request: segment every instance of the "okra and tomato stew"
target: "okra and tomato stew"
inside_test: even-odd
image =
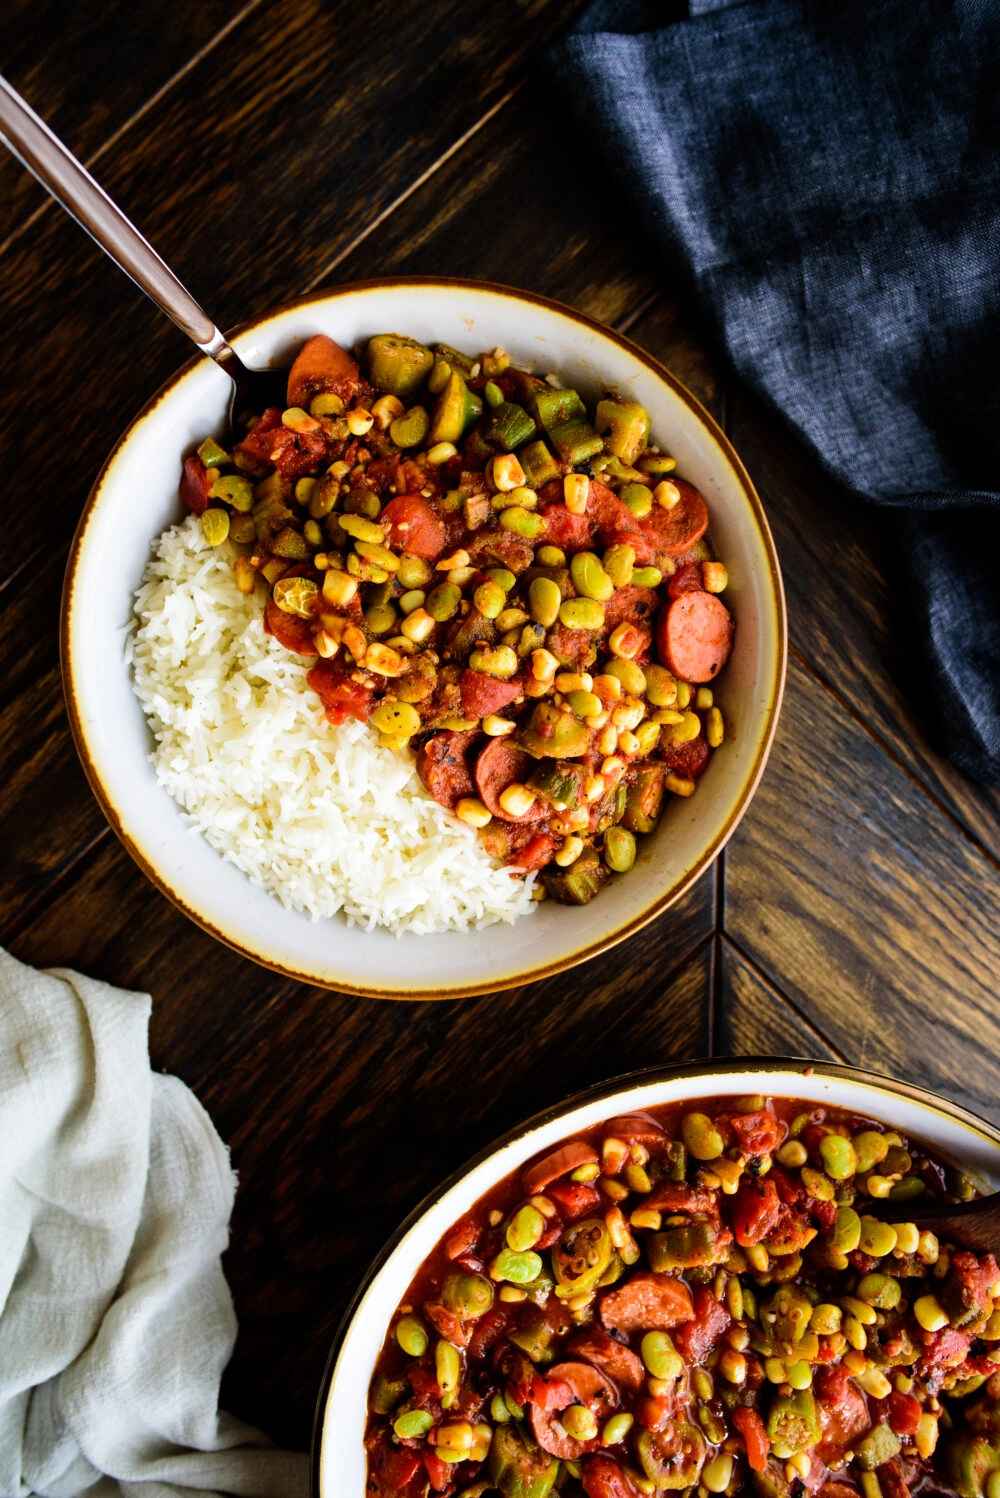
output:
[[[264,625],[288,650],[317,660],[308,677],[333,725],[351,717],[371,724],[392,748],[415,750],[417,771],[432,796],[479,832],[489,852],[522,871],[541,870],[545,890],[559,901],[583,905],[636,860],[636,835],[653,830],[667,795],[689,796],[726,731],[712,687],[731,650],[734,623],[722,598],[729,576],[708,543],[709,512],[700,491],[674,472],[675,461],[650,442],[650,419],[643,406],[612,393],[588,410],[578,392],[515,367],[501,348],[475,359],[442,344],[430,349],[402,334],[377,334],[357,357],[320,333],[302,347],[288,376],[287,407],[256,414],[230,453],[209,438],[184,462],[181,494],[211,543],[236,542],[235,577],[248,595],[262,576],[268,588]]]
[[[636,1498],[664,1491],[783,1498],[809,1492],[824,1498],[903,1498],[918,1491],[996,1498],[1000,1486],[1000,1271],[993,1255],[965,1252],[906,1221],[891,1225],[875,1215],[877,1202],[922,1204],[974,1195],[969,1180],[887,1124],[809,1102],[755,1097],[700,1100],[615,1119],[569,1140],[502,1181],[445,1235],[421,1268],[394,1315],[370,1385],[367,1429],[368,1491],[375,1498],[474,1498],[496,1491],[504,1498]]]

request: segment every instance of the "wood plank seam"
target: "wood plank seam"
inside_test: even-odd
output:
[[[829,1049],[842,1064],[851,1065],[851,1060],[799,1006],[785,994],[772,975],[765,971],[728,932],[721,932],[718,941],[727,945],[752,974],[770,993],[775,1000],[786,1007],[804,1027]]]
[[[459,151],[523,89],[527,80],[523,77],[510,89],[399,195],[388,205],[341,251],[316,274],[305,286],[302,294],[307,294],[322,284],[334,271],[338,265],[352,253],[404,203],[433,177],[435,173]]]
[[[722,966],[720,950],[725,902],[725,848],[716,860],[713,872],[714,883],[712,949],[709,982],[706,998],[706,1049],[709,1056],[714,1057],[717,1053],[722,1007]]]
[[[995,871],[1000,872],[1000,861],[985,845],[975,833],[896,752],[844,695],[798,647],[789,643],[789,654],[837,703],[839,707],[872,741],[877,747],[948,821],[971,847],[987,861]]]
[[[91,171],[104,154],[110,149],[152,109],[222,41],[254,11],[261,6],[264,0],[248,0],[241,10],[199,49],[105,140],[83,163]],[[38,221],[42,215],[54,206],[54,200],[48,196],[45,201],[9,233],[0,246],[0,258],[18,238]]]

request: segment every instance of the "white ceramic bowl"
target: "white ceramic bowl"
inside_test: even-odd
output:
[[[697,1064],[631,1074],[577,1096],[520,1126],[473,1160],[414,1211],[372,1265],[340,1327],[327,1366],[317,1407],[313,1445],[313,1490],[318,1498],[364,1498],[366,1467],[363,1443],[368,1387],[375,1362],[393,1314],[419,1266],[449,1226],[463,1216],[494,1185],[533,1156],[603,1120],[658,1105],[696,1098],[753,1094],[797,1098],[838,1106],[878,1119],[927,1144],[962,1168],[985,1190],[1000,1188],[1000,1130],[934,1093],[854,1068],[801,1061],[750,1058]]]
[[[233,340],[248,365],[286,367],[303,340],[321,330],[347,346],[387,329],[474,350],[503,345],[516,360],[544,372],[554,370],[591,400],[610,386],[640,401],[651,412],[653,436],[677,458],[678,472],[704,491],[710,510],[713,539],[731,577],[726,599],[736,619],[735,645],[717,691],[730,731],[692,798],[674,801],[628,877],[613,882],[592,905],[574,909],[547,903],[512,929],[504,923],[472,933],[396,938],[384,930],[366,933],[339,920],[316,922],[286,909],[186,828],[176,805],[158,784],[149,760],[152,738],[125,667],[123,631],[155,537],[182,514],[177,492],[180,459],[208,433],[224,430],[230,382],[209,359],[196,359],[165,385],[126,431],[99,476],[83,513],[69,560],[63,599],[63,672],[70,723],[86,773],[106,815],[132,855],[160,889],[206,930],[251,958],[303,981],[367,995],[431,998],[489,991],[547,975],[586,959],[635,931],[679,897],[718,853],[744,813],[761,774],[775,728],[784,681],[786,636],[783,591],[773,542],[755,490],[725,437],[701,406],[662,366],[626,339],[562,305],[529,294],[479,283],[417,279],[352,285],[296,302],[245,326]]]

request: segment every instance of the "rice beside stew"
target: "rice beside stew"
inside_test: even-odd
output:
[[[312,661],[297,658],[264,631],[260,602],[237,589],[230,544],[212,548],[193,515],[160,536],[134,605],[139,626],[131,643],[135,687],[157,741],[152,758],[159,781],[211,844],[252,880],[316,920],[342,911],[349,923],[419,934],[512,921],[533,909],[530,876],[526,881],[495,865],[471,829],[453,817],[423,790],[411,760],[380,746],[364,724],[351,720],[334,729],[325,723],[318,700],[305,681]]]

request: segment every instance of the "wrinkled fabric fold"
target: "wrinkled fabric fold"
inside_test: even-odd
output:
[[[0,951],[0,1215],[0,1491],[5,1496],[173,1498],[228,1494],[257,1498],[305,1498],[308,1487],[307,1457],[278,1451],[260,1433],[217,1410],[220,1378],[234,1346],[237,1322],[219,1258],[226,1246],[235,1185],[227,1152],[202,1106],[177,1078],[151,1073],[146,1043],[151,1000],[69,972],[39,973]]]
[[[689,17],[665,26],[648,0],[598,0],[548,55],[551,68],[616,178],[631,194],[674,275],[684,275],[742,378],[783,415],[831,475],[864,499],[904,513],[891,524],[909,584],[898,599],[901,641],[931,689],[931,730],[955,764],[977,779],[1000,782],[1000,596],[992,556],[1000,501],[1000,401],[997,380],[1000,335],[1000,101],[994,64],[1000,48],[999,0],[872,0],[691,0]]]

